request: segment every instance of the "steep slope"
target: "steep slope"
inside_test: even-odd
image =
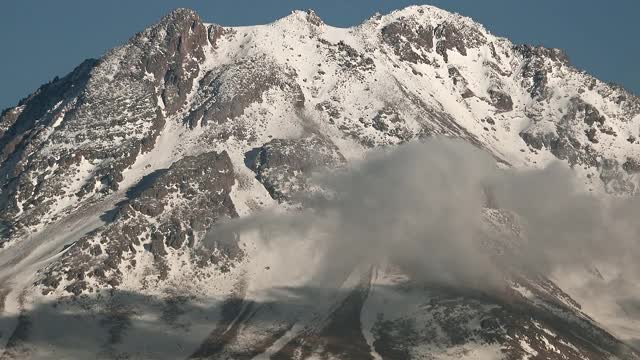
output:
[[[312,12],[296,12],[271,24],[247,27],[225,27],[205,23],[191,10],[179,9],[98,60],[86,60],[70,74],[45,85],[0,116],[0,153],[1,219],[7,228],[0,256],[4,316],[1,323],[4,357],[77,358],[93,356],[143,358],[305,358],[318,357],[403,359],[475,356],[518,358],[635,358],[639,355],[581,310],[581,306],[549,279],[538,274],[509,273],[510,286],[499,296],[426,286],[393,265],[348,270],[314,288],[307,286],[313,264],[312,248],[273,249],[249,237],[217,237],[209,248],[199,246],[220,220],[253,214],[262,209],[292,210],[304,205],[296,193],[314,191],[308,179],[319,167],[340,167],[364,156],[369,149],[439,135],[461,138],[488,151],[505,167],[541,167],[557,158],[570,164],[591,192],[638,194],[640,98],[573,68],[561,50],[513,44],[465,17],[428,6],[406,8],[347,29],[328,26]],[[509,230],[508,216],[487,208],[487,223]],[[61,333],[58,323],[69,324]]]

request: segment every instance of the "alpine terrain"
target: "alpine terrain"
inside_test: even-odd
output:
[[[501,359],[640,359],[640,287],[630,284],[624,302],[607,291],[585,292],[586,283],[604,289],[617,280],[615,272],[593,266],[570,272],[540,272],[515,261],[526,238],[514,214],[487,200],[480,214],[483,231],[482,246],[502,273],[496,286],[455,286],[388,259],[364,262],[334,261],[330,251],[321,262],[311,241],[265,241],[260,233],[271,224],[288,222],[288,215],[324,206],[322,186],[313,181],[319,173],[341,171],[383,149],[434,138],[455,138],[491,154],[499,169],[540,169],[557,160],[571,168],[584,192],[609,197],[630,197],[640,193],[640,98],[575,68],[561,50],[513,43],[492,34],[472,19],[429,6],[414,6],[385,15],[377,15],[352,29],[328,26],[312,11],[297,11],[269,25],[226,27],[204,22],[194,11],[180,8],[99,59],[87,59],[66,76],[52,80],[0,115],[0,359]],[[402,193],[380,205],[402,213],[401,200],[410,202],[415,197],[402,191],[405,177],[394,174],[395,183],[376,186],[374,173],[367,188],[374,194]],[[226,224],[242,224],[249,223],[250,231],[224,231]]]

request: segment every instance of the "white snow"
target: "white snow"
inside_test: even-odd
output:
[[[361,158],[368,150],[362,139],[376,146],[397,144],[403,140],[375,129],[371,121],[385,109],[403,121],[388,125],[416,137],[426,124],[448,135],[451,131],[431,109],[449,115],[452,121],[496,155],[514,167],[541,167],[557,158],[546,148],[535,152],[519,137],[522,131],[555,135],[570,98],[577,96],[598,109],[618,136],[598,134],[600,143],[590,145],[594,150],[623,163],[627,156],[640,156],[640,148],[627,142],[628,134],[639,134],[640,116],[621,120],[621,107],[602,95],[602,85],[583,90],[583,84],[592,78],[571,68],[559,67],[549,75],[549,88],[553,96],[542,107],[530,96],[521,76],[523,61],[508,40],[494,36],[471,19],[429,6],[414,6],[369,20],[353,29],[309,24],[306,13],[298,11],[271,24],[230,28],[214,48],[209,46],[183,109],[168,119],[152,150],[138,156],[132,166],[124,171],[119,191],[102,199],[96,189],[79,200],[74,194],[93,177],[97,165],[82,158],[37,232],[26,241],[16,243],[0,251],[0,264],[18,263],[1,270],[2,285],[10,290],[5,303],[5,317],[14,316],[49,299],[30,294],[33,303],[21,303],[22,290],[31,286],[37,271],[63,255],[61,248],[103,224],[99,216],[124,198],[127,190],[154,171],[166,169],[183,157],[209,151],[227,151],[237,179],[230,194],[239,216],[247,216],[261,209],[285,211],[244,164],[245,153],[271,140],[297,138],[318,133],[333,142],[348,162]],[[285,289],[308,285],[321,260],[309,241],[286,241],[287,247],[262,243],[255,232],[240,237],[248,257],[226,274],[212,269],[199,279],[186,250],[170,250],[166,259],[170,269],[167,280],[160,281],[154,273],[154,258],[142,245],[136,246],[135,267],[122,267],[122,290],[163,298],[174,292],[191,296],[196,309],[181,315],[182,327],[159,325],[159,311],[141,304],[126,338],[116,348],[139,357],[176,358],[190,355],[220,318],[219,305],[242,284],[246,285],[244,299],[258,303],[296,296]],[[43,136],[41,156],[56,156],[60,151],[79,148],[116,149],[130,139],[145,137],[152,123],[146,119],[108,127],[115,134],[113,140],[46,142],[53,135],[75,140],[97,125],[139,116],[134,104],[167,113],[161,96],[139,98],[136,89],[118,88],[114,76],[121,69],[126,47],[114,49],[94,72],[87,92],[104,92],[114,96],[107,100],[126,109],[116,118],[92,118],[92,113],[68,128],[64,120],[68,106],[59,101],[50,112],[59,111]],[[219,99],[231,100],[243,89],[237,78],[242,75],[230,65],[257,59],[270,68],[260,70],[295,74],[294,79],[305,97],[304,110],[293,107],[289,92],[275,86],[262,94],[261,101],[248,105],[243,115],[219,124],[198,125],[191,129],[182,122],[190,110],[206,100],[198,84],[210,70],[223,77]],[[446,64],[436,52],[413,48],[434,61],[430,64],[410,64],[399,59],[379,35],[382,28],[403,17],[420,24],[436,26],[446,20],[466,32],[479,32],[494,48],[501,59],[495,59],[488,45],[468,48],[466,57],[451,49]],[[375,352],[373,327],[379,313],[393,319],[415,311],[418,322],[432,321],[433,314],[420,310],[426,301],[424,291],[399,292],[396,287],[409,280],[386,263],[373,270],[369,294],[361,313],[362,332],[375,360],[382,357]],[[557,283],[583,306],[583,311],[618,336],[627,339],[640,339],[640,322],[624,315],[624,310],[608,292],[587,292],[585,274],[558,274]],[[317,328],[327,320],[323,315],[341,299],[334,293],[319,296],[307,312],[290,313],[286,320],[296,323],[258,358],[267,358],[308,327]],[[502,356],[499,346],[473,343],[446,349],[435,346],[418,346],[416,352],[440,359],[496,359]],[[347,70],[339,64],[343,55],[338,46],[348,46],[364,57],[371,57],[374,67],[368,70]],[[355,269],[344,283],[332,278],[319,285],[345,290],[361,287],[366,269]],[[499,89],[512,97],[514,110],[501,114],[490,104],[489,89]],[[90,338],[105,338],[105,331],[87,314],[76,314]],[[448,74],[451,67],[459,71],[476,97],[464,98]],[[598,180],[586,180],[596,170],[576,168],[586,187],[603,193],[605,189]],[[245,139],[231,135],[221,140],[219,135],[237,127],[251,132]],[[518,283],[512,288],[526,299],[534,300],[534,293]],[[585,123],[575,124],[575,135],[585,145]],[[167,204],[169,209],[185,204],[177,192]],[[61,357],[88,357],[69,346]],[[532,358],[538,353],[522,338],[519,343]],[[5,322],[0,329],[3,334],[10,334],[16,322]],[[45,341],[49,328],[39,328],[33,337]],[[159,336],[151,341],[144,336],[153,326]],[[629,287],[629,295],[640,296],[640,289],[634,285]],[[145,72],[143,81],[155,82],[155,75]],[[259,338],[260,334],[247,329],[243,336]],[[59,222],[44,224],[57,215],[65,215]],[[537,324],[545,334],[553,338],[555,333]],[[71,339],[61,339],[60,344],[71,344]],[[24,203],[18,202],[18,209],[22,214]],[[548,349],[555,350],[544,336]],[[37,175],[30,178],[37,185]]]

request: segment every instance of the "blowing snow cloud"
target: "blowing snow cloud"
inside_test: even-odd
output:
[[[634,220],[640,206],[636,200],[590,195],[575,185],[573,172],[561,163],[554,163],[543,169],[525,170],[501,169],[488,153],[460,140],[437,138],[421,143],[412,143],[389,150],[374,151],[361,161],[343,170],[322,173],[311,180],[324,190],[321,196],[305,196],[305,209],[284,213],[266,212],[222,224],[208,234],[205,243],[214,243],[222,237],[256,230],[260,240],[270,246],[285,247],[294,242],[308,242],[320,259],[322,265],[315,278],[343,277],[357,266],[389,262],[399,266],[413,277],[421,280],[471,288],[487,288],[500,286],[505,276],[486,240],[497,242],[487,230],[485,211],[489,204],[513,215],[514,223],[522,227],[525,240],[518,242],[517,258],[509,260],[533,271],[548,274],[559,268],[580,267],[615,264],[621,276],[630,276],[638,270],[633,259],[637,254],[640,225]]]

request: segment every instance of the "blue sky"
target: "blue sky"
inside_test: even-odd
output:
[[[104,1],[72,0],[3,0],[0,5],[0,109],[15,105],[17,101],[57,75],[61,76],[69,72],[85,58],[98,57],[107,50],[124,42],[132,35],[150,25],[171,9],[178,7],[194,8],[205,21],[228,25],[245,25],[266,23],[288,14],[293,10],[313,8],[330,25],[347,26],[359,23],[377,12],[384,13],[413,4],[430,4],[471,17],[485,25],[492,33],[509,38],[517,43],[528,43],[563,48],[574,64],[604,80],[617,83],[640,95],[640,49],[639,0],[436,0],[426,1],[390,0],[325,0],[321,1],[301,0],[229,0],[180,0],[114,0]]]

